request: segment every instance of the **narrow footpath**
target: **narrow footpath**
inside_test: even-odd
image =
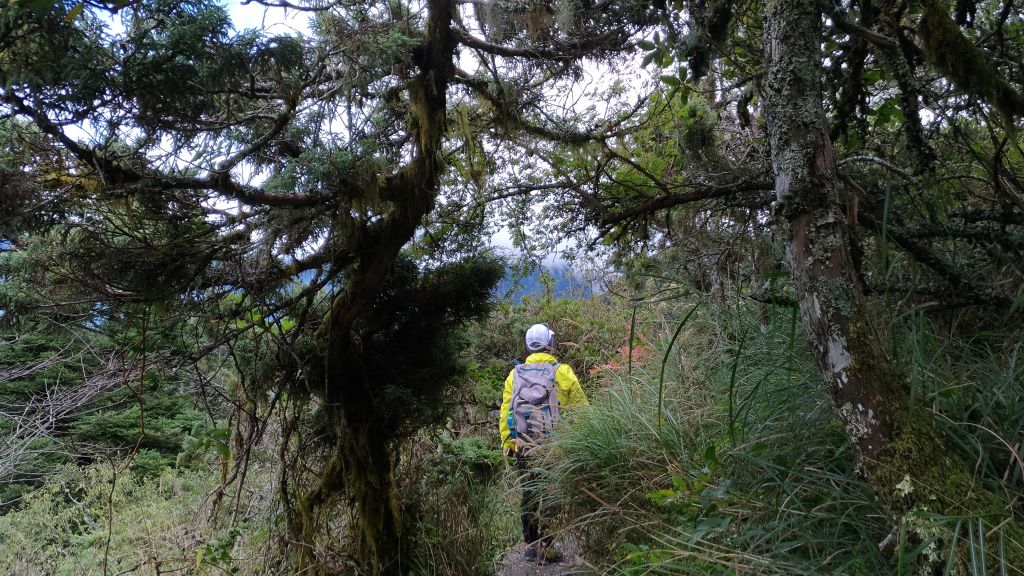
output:
[[[556,545],[563,555],[562,559],[556,563],[541,564],[525,557],[525,544],[521,541],[505,552],[498,576],[551,576],[575,574],[588,574],[592,573],[579,556],[575,546],[570,542],[560,542]]]

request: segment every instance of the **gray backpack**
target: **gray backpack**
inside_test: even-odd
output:
[[[510,427],[510,434],[523,454],[544,439],[552,430],[560,415],[555,379],[555,374],[560,364],[520,364],[514,367],[513,384],[510,425],[514,417],[514,428]]]

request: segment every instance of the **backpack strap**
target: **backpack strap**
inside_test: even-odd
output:
[[[558,361],[552,363],[553,367],[551,375],[552,403],[555,407],[555,410],[559,410],[559,404],[560,404],[558,395],[559,393],[557,379],[557,372],[561,365]]]

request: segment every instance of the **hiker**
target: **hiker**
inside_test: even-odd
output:
[[[552,429],[563,407],[585,404],[587,400],[577,377],[569,365],[559,363],[553,353],[555,344],[554,333],[547,324],[534,324],[525,333],[525,342],[528,355],[524,363],[517,363],[505,381],[502,404],[499,414],[499,429],[504,453],[515,458],[517,469],[521,472],[522,504],[521,518],[527,558],[556,563],[561,555],[552,545],[552,537],[542,534],[541,499],[536,486],[537,474],[532,469],[529,453]]]

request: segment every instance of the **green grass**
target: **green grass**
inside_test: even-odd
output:
[[[669,343],[680,319],[639,328],[658,335],[652,362],[605,374],[604,390],[594,396],[592,405],[567,423],[543,454],[550,500],[561,512],[561,528],[584,545],[589,559],[604,573],[639,574],[771,573],[776,574],[909,574],[933,568],[937,541],[917,535],[905,524],[894,528],[856,468],[856,458],[834,413],[789,310],[777,309],[768,327],[759,325],[755,311],[741,306],[730,314],[701,310],[685,326],[670,351]],[[937,339],[935,325],[893,326],[918,395],[928,403],[950,442],[965,458],[977,463],[977,480],[1008,497],[1021,493],[1020,431],[1022,427],[1020,344],[1008,335],[987,335],[983,340]],[[994,547],[1010,545],[988,526],[978,531],[967,510],[964,517],[931,519],[933,526],[946,526],[946,537],[956,528],[959,542],[940,561],[961,573],[978,574],[993,570]],[[658,421],[660,388],[664,387],[664,416]],[[677,315],[684,315],[693,304],[674,304]]]
[[[413,549],[410,575],[484,575],[493,573],[502,553],[520,538],[519,522],[511,500],[507,496],[510,486],[503,456],[494,442],[481,437],[452,438],[445,433],[420,437],[400,475],[405,516],[412,520],[408,543]]]

